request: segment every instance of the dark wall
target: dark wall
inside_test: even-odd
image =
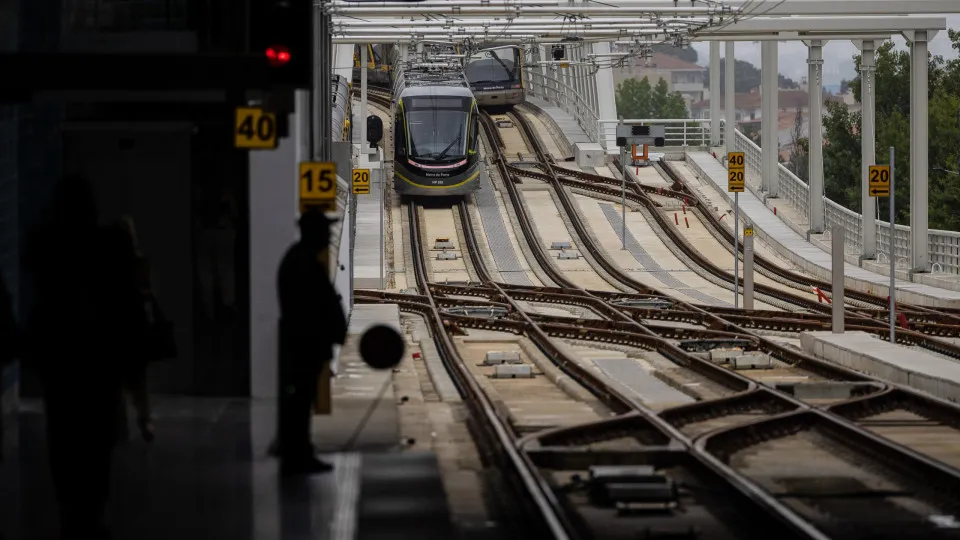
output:
[[[159,392],[182,393],[190,391],[193,356],[193,261],[191,230],[191,125],[186,123],[172,124],[148,124],[134,130],[128,125],[94,124],[94,128],[72,127],[64,133],[64,166],[67,173],[80,174],[91,179],[95,187],[103,223],[114,221],[126,214],[132,217],[136,225],[140,245],[149,259],[156,293],[165,313],[176,325],[179,357],[172,361],[159,364],[151,370],[152,389]]]
[[[29,276],[21,271],[19,257],[23,235],[37,222],[42,207],[49,198],[49,190],[60,174],[61,157],[60,124],[63,117],[63,106],[58,103],[36,101],[20,104],[0,104],[0,221],[0,268],[7,278],[21,317],[28,311],[31,299]],[[43,51],[56,50],[59,42],[60,2],[48,0],[0,0],[0,50]],[[29,379],[22,381],[21,391],[26,395],[34,395],[37,391],[35,384]]]

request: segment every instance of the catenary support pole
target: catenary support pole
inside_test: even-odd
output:
[[[318,147],[313,149],[315,156],[321,161],[332,161],[332,89],[331,85],[332,63],[332,44],[330,28],[330,16],[326,10],[321,7],[315,10],[316,30],[317,39],[319,43],[317,50],[319,54],[318,68],[319,72],[315,78],[319,85],[319,89],[315,88],[315,94],[320,100],[314,104],[317,111],[317,117],[319,122],[317,138]],[[337,172],[343,174],[342,170]]]
[[[808,105],[809,115],[809,146],[808,173],[809,182],[808,201],[808,212],[809,234],[821,234],[825,227],[823,152],[822,119],[822,74],[823,66],[822,51],[824,42],[820,40],[810,40],[808,44],[808,83],[809,101]]]
[[[368,115],[368,45],[360,45],[361,52],[360,57],[361,92],[360,109],[360,126],[361,130],[360,145],[362,150],[361,155],[369,155],[368,149],[369,145],[367,142],[367,126],[366,119]]]
[[[771,118],[773,122],[761,122],[761,187],[768,197],[778,197],[779,189],[779,165],[778,161],[779,145],[777,123],[779,108],[778,43],[774,41],[763,41],[761,45],[761,105],[762,109],[761,118]]]
[[[726,152],[735,151],[736,141],[736,114],[735,91],[735,42],[728,40],[725,44],[724,69],[725,73],[724,88],[724,114],[725,118],[723,139]]]
[[[910,272],[926,272],[929,264],[929,239],[928,235],[929,169],[928,67],[928,40],[934,37],[931,32],[916,31],[912,36],[906,36],[911,42],[910,111],[911,139],[909,183],[910,187]]]
[[[720,131],[721,117],[720,98],[721,94],[720,79],[720,41],[715,41],[710,43],[709,49],[710,59],[709,92],[710,90],[710,147],[716,147],[720,145]]]
[[[860,182],[862,218],[861,231],[861,251],[860,260],[871,260],[876,258],[876,198],[870,194],[869,183],[869,167],[876,164],[875,133],[875,98],[876,94],[875,79],[875,50],[873,41],[865,40],[860,44],[861,52],[861,113],[862,117],[861,142],[861,178]]]

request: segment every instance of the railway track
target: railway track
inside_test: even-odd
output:
[[[562,186],[556,184],[556,190],[565,207],[565,211],[572,213],[571,218],[583,241],[589,238],[580,220],[575,216],[576,212],[569,197],[565,193]],[[536,135],[526,125],[522,116],[515,116],[520,126],[525,126],[526,136],[528,140],[534,148],[535,153],[541,158],[541,163],[546,164],[550,163],[546,158],[536,139]],[[629,278],[606,262],[602,253],[594,253],[594,259],[604,265],[604,269],[611,275],[615,276],[623,282],[635,287],[637,284],[630,282]],[[753,408],[747,410],[754,413],[759,409],[761,411],[777,413],[781,409],[774,405],[779,402],[775,400],[767,399],[762,400],[760,404],[752,403]],[[695,410],[699,409],[712,412],[724,407],[718,407],[716,402],[711,403],[707,402],[701,402],[687,407],[681,410]],[[943,405],[939,400],[934,400],[911,393],[915,398],[926,403],[935,403]],[[733,331],[739,334],[745,334],[742,330],[732,325],[727,324],[724,329]],[[807,356],[795,351],[791,351],[787,354],[796,358],[800,358]],[[872,381],[873,389],[885,386],[881,381]],[[952,409],[952,417],[958,417],[956,408],[946,404],[945,408]],[[867,397],[853,398],[868,403],[872,401],[869,395]],[[956,430],[951,427],[953,440],[955,441],[957,435]],[[735,396],[727,398],[736,402],[743,397]],[[743,412],[743,407],[735,407],[733,410],[738,413]],[[942,408],[940,411],[946,413],[942,416],[950,417],[951,413],[947,413]],[[663,415],[671,415],[675,413],[666,410]],[[726,429],[736,431],[740,427],[733,427]],[[713,414],[714,418],[729,415],[717,415]],[[808,365],[813,359],[808,357],[807,361]],[[595,330],[591,329],[590,334],[596,334]],[[505,174],[503,178],[510,178],[509,174]],[[783,407],[783,401],[779,401],[780,407]],[[652,292],[656,295],[656,291],[645,291],[649,293]],[[547,169],[549,172],[551,169],[548,164]],[[593,249],[589,246],[584,246],[588,249]],[[788,352],[781,350],[780,353]],[[487,125],[491,125],[488,120]],[[506,182],[508,186],[511,182]],[[829,371],[830,367],[825,369]],[[521,211],[518,207],[518,212]]]
[[[654,195],[685,201],[689,210],[696,212],[703,222],[723,236],[727,244],[732,245],[733,239],[731,231],[723,227],[718,217],[704,210],[704,203],[667,162],[654,165],[674,184],[668,189],[632,182],[627,183],[632,191],[627,198],[652,210],[661,205],[648,197]],[[923,325],[924,332],[932,335],[954,337],[960,336],[960,310],[942,309],[937,310],[905,303],[898,303],[898,310],[905,314],[910,325]],[[551,167],[552,171],[559,175],[561,182],[569,187],[602,194],[620,196],[620,181],[614,178],[558,167]],[[781,282],[802,290],[810,290],[815,287],[825,292],[832,292],[832,284],[782,268],[756,253],[754,257],[756,267]],[[845,291],[845,297],[858,303],[878,307],[868,308],[852,306],[847,316],[876,319],[886,326],[888,298],[857,291]],[[659,212],[653,212],[655,217],[674,242],[700,266],[732,284],[732,276],[711,264],[679,235]],[[780,299],[812,312],[829,312],[829,306],[794,295],[780,296],[767,288],[754,286],[756,291]],[[548,174],[510,165],[510,171],[519,176],[549,181]],[[547,162],[556,163],[547,155],[545,161],[541,161],[535,166],[543,171]],[[615,159],[616,166],[623,172],[619,159]]]
[[[358,291],[359,301],[399,303],[402,309],[434,315],[436,336],[462,333],[469,329],[490,329],[526,335],[566,373],[620,415],[606,421],[530,434],[514,444],[528,465],[527,475],[519,475],[524,488],[536,484],[549,505],[528,494],[534,508],[554,512],[558,520],[542,519],[543,523],[559,523],[570,537],[636,538],[638,533],[670,530],[670,520],[618,519],[589,495],[598,486],[582,478],[591,465],[657,463],[659,472],[679,486],[714,486],[718,490],[712,499],[708,491],[688,491],[678,498],[693,497],[725,526],[714,526],[699,538],[726,538],[741,526],[726,513],[734,500],[753,509],[758,521],[777,528],[790,537],[816,538],[845,537],[852,522],[859,531],[908,533],[903,524],[909,522],[927,538],[940,538],[945,530],[917,517],[925,512],[948,511],[956,501],[958,481],[955,469],[884,439],[897,437],[876,419],[877,415],[912,413],[917,421],[901,429],[931,435],[931,422],[942,436],[957,436],[957,411],[953,406],[832,366],[744,331],[742,327],[706,311],[663,296],[652,289],[638,289],[642,294],[597,293],[571,287],[562,275],[551,275],[560,288],[509,286],[490,281],[481,256],[465,202],[459,208],[466,245],[481,283],[460,285],[420,283],[421,296]],[[718,400],[697,402],[656,413],[594,376],[553,342],[558,338],[618,343],[660,352],[699,375],[731,390]],[[763,347],[830,380],[859,383],[859,395],[825,404],[827,412],[696,357],[676,344],[711,340]],[[801,451],[835,460],[828,478],[811,488],[802,478],[818,478],[816,470],[792,471],[793,477],[781,477],[768,465],[771,459]],[[596,320],[578,320],[525,313],[517,301],[580,306],[598,315]],[[863,499],[895,503],[885,527],[874,526],[865,512],[843,515]],[[626,436],[645,442],[644,451],[618,451],[587,449],[592,445]],[[527,240],[536,255],[533,228],[517,199],[511,196]],[[494,161],[509,193],[514,180],[500,151]],[[931,444],[923,453],[953,464],[941,445]],[[802,317],[769,323],[783,328],[819,322]],[[657,319],[699,325],[700,329],[643,324]],[[495,141],[496,127],[484,119],[484,132]],[[719,511],[717,499],[730,500]],[[446,364],[456,364],[455,349]],[[679,444],[680,450],[669,451],[664,448]],[[758,466],[755,455],[767,456]],[[596,261],[606,261],[598,249]]]
[[[630,182],[632,193],[627,193],[627,199],[646,208],[672,242],[700,267],[722,280],[731,289],[734,276],[711,263],[674,228],[649,194],[672,196],[695,202],[690,206],[711,219],[704,220],[715,228],[730,234],[711,213],[700,211],[701,202],[689,193],[661,189]],[[898,333],[898,343],[919,346],[946,356],[960,359],[960,346],[931,336],[954,338],[960,336],[960,322],[951,313],[938,313],[928,309],[906,305],[908,322],[916,329],[901,329]],[[546,182],[556,182],[570,188],[612,196],[620,196],[620,182],[615,179],[552,166],[550,156],[543,155],[537,166],[543,169],[550,166],[551,174],[533,170],[529,167],[507,166],[509,172],[516,176],[533,178]],[[817,319],[808,318],[806,323],[797,323],[797,327],[805,326],[805,331],[817,328],[809,322],[816,319],[822,327],[830,325],[830,306],[767,285],[755,284],[755,290],[763,296],[781,301],[821,315]],[[847,309],[847,324],[850,328],[884,336],[889,336],[888,321],[884,319],[889,313],[883,310],[852,307]],[[763,266],[776,269],[782,279],[791,279],[805,286],[818,286],[824,283],[780,268],[763,258]],[[753,320],[761,320],[768,317],[785,318],[785,313],[757,310]],[[632,288],[646,294],[660,294],[655,290],[628,278]],[[856,293],[857,300],[869,299],[873,302],[882,304],[886,299],[863,293]],[[705,307],[710,312],[729,313],[727,308]],[[564,210],[577,212],[571,201]],[[522,116],[513,115],[518,121],[523,122]]]

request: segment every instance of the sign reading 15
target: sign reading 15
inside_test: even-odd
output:
[[[336,197],[336,164],[332,162],[302,162],[300,165],[299,175],[300,183],[300,195],[302,199],[332,199]]]

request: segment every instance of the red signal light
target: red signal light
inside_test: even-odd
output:
[[[291,60],[291,54],[287,48],[279,45],[268,47],[266,51],[266,56],[271,66],[278,67],[285,65]]]

